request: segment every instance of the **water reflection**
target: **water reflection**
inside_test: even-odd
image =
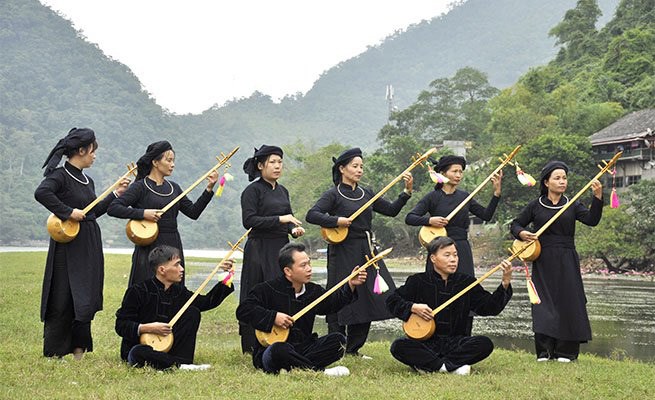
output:
[[[581,346],[581,352],[616,358],[628,357],[646,361],[655,361],[655,282],[631,277],[621,278],[609,278],[587,275],[584,280],[593,335],[593,340]],[[475,317],[473,333],[488,336],[492,339],[497,347],[509,349],[522,349],[532,353],[535,349],[532,338],[530,305],[524,279],[517,271],[513,280],[514,296],[504,311],[498,317]],[[390,341],[403,335],[400,320],[375,321],[372,325],[369,339]],[[201,272],[200,265],[193,264],[194,275],[187,283],[191,289],[197,287],[214,265],[204,265]],[[324,285],[326,281],[326,269],[315,266],[312,281]],[[501,274],[497,273],[482,283],[487,290],[494,290],[500,283]],[[402,285],[409,274],[413,272],[391,270],[397,285]],[[326,332],[326,326],[322,319],[318,318],[315,328],[321,334]],[[238,272],[235,281],[237,295],[240,275]]]

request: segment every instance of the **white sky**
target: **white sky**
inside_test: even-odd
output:
[[[72,21],[76,29],[81,30],[89,41],[96,44],[109,56],[128,66],[160,105],[175,113],[199,113],[215,104],[222,105],[225,101],[248,96],[257,89],[275,99],[299,92],[306,93],[323,72],[335,65],[361,53],[369,46],[375,45],[397,30],[444,13],[452,0],[184,0],[39,0]]]

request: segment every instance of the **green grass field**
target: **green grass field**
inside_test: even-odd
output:
[[[212,369],[200,372],[179,371],[159,372],[149,369],[133,369],[121,362],[119,355],[119,338],[114,331],[114,314],[122,299],[129,271],[130,257],[126,255],[106,255],[106,266],[104,311],[97,314],[92,326],[95,350],[77,363],[70,356],[59,362],[42,357],[42,324],[39,319],[39,306],[45,253],[0,253],[0,308],[2,312],[0,358],[0,399],[56,398],[61,399],[153,399],[158,398],[275,399],[593,399],[640,399],[655,398],[655,365],[632,361],[616,361],[583,354],[577,364],[536,363],[532,354],[497,349],[487,360],[473,366],[472,376],[464,377],[441,374],[419,375],[390,357],[388,342],[368,343],[363,350],[374,360],[364,360],[348,357],[340,363],[351,369],[351,376],[332,379],[316,372],[300,371],[274,376],[257,371],[252,367],[250,358],[241,354],[234,311],[236,306],[235,297],[231,296],[218,308],[203,314],[196,353],[196,363],[211,363]]]

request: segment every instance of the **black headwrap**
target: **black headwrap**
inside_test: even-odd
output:
[[[338,158],[331,158],[334,164],[332,168],[332,176],[334,184],[337,185],[341,182],[341,173],[338,167],[347,165],[353,158],[358,157],[362,158],[362,153],[360,148],[352,148],[347,150],[340,154]]]
[[[167,141],[159,141],[151,144],[147,147],[146,152],[143,156],[141,156],[137,162],[137,176],[135,180],[139,180],[145,178],[150,172],[152,168],[152,161],[158,158],[163,153],[173,149],[171,144]]]
[[[53,148],[43,164],[42,168],[46,168],[44,172],[44,176],[48,176],[58,165],[62,157],[67,151],[71,151],[86,147],[95,142],[95,135],[94,131],[88,128],[73,128],[68,132],[67,136],[59,140],[56,146]]]
[[[541,195],[546,195],[548,192],[548,190],[544,183],[544,181],[548,179],[553,171],[557,169],[563,169],[568,174],[569,168],[564,162],[555,160],[556,161],[551,161],[546,164],[543,168],[541,172],[540,179],[540,191]]]
[[[464,157],[453,155],[446,155],[441,157],[437,162],[433,161],[433,165],[435,170],[440,173],[446,172],[450,166],[454,164],[461,165],[463,170],[467,169],[466,168],[466,161]]]
[[[247,159],[244,164],[243,167],[244,172],[248,175],[248,180],[252,181],[261,175],[261,172],[256,165],[260,162],[264,162],[267,157],[274,154],[279,156],[283,159],[283,152],[280,147],[274,146],[262,145],[259,149],[255,148],[253,157]]]

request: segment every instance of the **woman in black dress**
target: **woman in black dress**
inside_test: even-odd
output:
[[[43,166],[45,178],[34,192],[36,200],[63,221],[69,219],[80,222],[79,234],[69,243],[59,243],[50,238],[43,285],[41,307],[41,319],[44,323],[44,357],[62,357],[73,352],[74,359],[82,359],[84,352],[93,350],[91,323],[96,312],[102,309],[103,301],[104,258],[102,248],[101,232],[96,220],[105,213],[110,202],[125,191],[129,181],[123,181],[116,191],[100,202],[85,215],[82,210],[96,199],[94,181],[82,171],[94,163],[97,144],[94,131],[87,128],[73,128],[51,151]],[[68,159],[62,167],[57,167],[64,154]]]
[[[541,300],[540,304],[532,306],[533,329],[535,336],[535,348],[538,361],[556,360],[562,362],[568,362],[578,358],[580,344],[591,340],[591,329],[586,308],[586,298],[580,271],[579,259],[575,246],[574,238],[576,221],[595,227],[600,221],[602,214],[602,186],[598,180],[594,180],[591,185],[593,196],[590,208],[577,201],[572,205],[540,235],[541,252],[539,258],[532,263],[532,279]],[[569,200],[566,195],[568,166],[560,161],[551,161],[542,169],[540,181],[541,193],[539,198],[529,203],[511,224],[511,233],[518,239],[525,241],[537,239],[534,233],[547,223]],[[532,222],[532,230],[527,229]]]
[[[164,214],[157,213],[184,191],[174,182],[164,179],[172,174],[175,166],[175,154],[171,145],[168,141],[160,141],[150,144],[147,148],[146,152],[137,162],[137,176],[135,181],[127,190],[124,195],[112,202],[108,209],[108,214],[114,217],[126,219],[145,220],[157,222],[158,226],[158,235],[155,241],[149,245],[143,246],[136,245],[132,257],[132,265],[129,279],[128,287],[141,282],[154,276],[154,272],[148,266],[148,255],[151,249],[160,245],[168,245],[179,250],[182,266],[185,267],[182,243],[177,227],[177,219],[179,212],[196,221],[212,199],[213,188],[218,179],[218,173],[214,172],[208,178],[208,183],[206,189],[194,204],[186,195]]]
[[[445,227],[448,236],[455,241],[459,257],[458,272],[471,276],[475,276],[473,259],[471,247],[468,241],[468,230],[470,223],[469,212],[485,221],[491,220],[499,202],[501,193],[502,171],[491,179],[493,184],[494,193],[486,209],[472,198],[451,220],[444,218],[449,214],[465,199],[469,196],[468,192],[458,189],[466,167],[466,160],[460,156],[448,155],[440,158],[434,169],[450,180],[446,183],[440,183],[436,185],[434,190],[423,197],[407,215],[405,220],[406,224],[414,226],[424,226]],[[427,257],[426,266],[426,272],[433,269],[429,257]]]
[[[373,211],[389,216],[396,216],[411,196],[413,181],[410,172],[403,176],[405,187],[396,200],[392,202],[380,197],[367,209],[351,222],[348,218],[376,194],[369,189],[361,187],[359,183],[363,174],[363,163],[362,152],[358,147],[344,151],[337,159],[333,158],[334,164],[332,170],[333,181],[335,186],[325,192],[312,208],[308,211],[306,218],[307,222],[329,228],[340,226],[349,228],[347,237],[342,243],[328,245],[328,256],[327,265],[328,275],[327,288],[333,286],[351,273],[353,268],[366,262],[365,256],[371,256],[373,249],[371,234]],[[366,284],[357,288],[358,300],[343,308],[338,314],[327,315],[327,319],[329,332],[340,332],[346,335],[347,339],[346,353],[357,355],[360,348],[365,344],[372,321],[392,318],[385,305],[386,298],[396,287],[383,261],[379,261],[380,274],[390,287],[390,291],[380,295],[373,293],[375,279],[367,279]]]
[[[257,284],[277,277],[282,274],[278,262],[278,254],[281,248],[289,242],[289,234],[296,238],[302,236],[305,231],[301,226],[301,222],[293,216],[287,189],[278,183],[283,167],[283,150],[276,146],[262,145],[244,164],[243,169],[252,183],[245,188],[241,196],[242,220],[244,228],[248,229],[252,228],[244,248],[244,255],[240,286],[240,302],[246,299],[250,290]],[[242,349],[244,353],[253,351],[256,339],[254,329],[248,325],[240,323],[239,332],[241,336]]]

